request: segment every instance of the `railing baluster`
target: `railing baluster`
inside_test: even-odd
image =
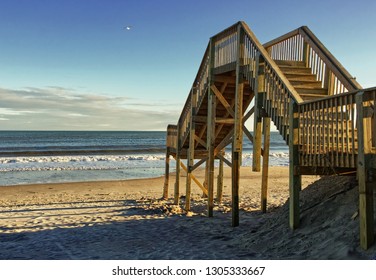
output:
[[[344,161],[345,146],[344,136],[345,138],[344,129],[344,120],[343,103],[343,98],[341,97],[339,98],[340,112],[340,126],[341,132],[337,134],[341,137],[341,143],[342,147],[341,149],[341,153],[340,160],[341,158],[340,166],[343,167],[345,166]]]
[[[322,116],[323,118],[322,107],[322,102],[318,102],[317,104],[318,108],[318,119],[319,117],[318,124],[318,150],[317,148],[319,159],[319,165],[322,166],[323,166],[322,155],[323,135],[322,131],[323,125]]]
[[[349,96],[345,96],[346,116],[345,114],[346,120],[346,142],[347,140],[346,146],[347,144],[346,153],[346,167],[350,167],[350,136],[351,138],[350,131],[350,109],[349,100]]]
[[[355,139],[356,133],[355,129],[356,127],[355,110],[355,100],[353,96],[354,95],[350,95],[351,113],[351,118],[352,124],[351,122],[352,128],[351,138],[352,140],[352,154],[351,163],[353,167],[355,164],[355,149],[356,151],[355,143]]]

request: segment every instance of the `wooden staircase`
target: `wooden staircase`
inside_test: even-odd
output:
[[[373,188],[370,182],[374,173],[368,170],[376,169],[376,136],[374,104],[376,104],[376,88],[363,89],[308,28],[303,26],[262,45],[244,22],[239,22],[211,38],[177,125],[168,125],[166,148],[166,173],[163,197],[168,198],[170,156],[176,159],[176,180],[174,190],[174,203],[180,204],[180,168],[187,172],[185,203],[186,210],[190,209],[191,182],[194,181],[208,197],[208,217],[213,216],[214,196],[214,161],[219,159],[221,167],[225,163],[232,168],[232,226],[239,225],[239,182],[243,133],[253,144],[253,171],[262,171],[261,201],[262,211],[266,211],[268,179],[268,164],[270,140],[270,127],[272,121],[290,148],[290,228],[298,228],[300,219],[299,200],[302,175],[314,174],[318,175],[357,172],[359,180],[360,218],[360,237],[362,248],[368,248],[374,241],[373,220]],[[192,172],[206,162],[206,179],[204,183],[199,182]],[[223,157],[223,148],[232,144],[232,156],[230,160]],[[253,133],[249,131],[245,123],[252,115],[254,120]],[[218,182],[217,201],[221,201],[221,189]],[[181,159],[187,159],[186,166]]]
[[[282,72],[290,82],[291,84],[302,98],[304,101],[308,101],[322,98],[328,95],[328,90],[322,87],[322,82],[317,80],[316,75],[312,74],[312,69],[306,66],[304,61],[274,60],[279,67]]]

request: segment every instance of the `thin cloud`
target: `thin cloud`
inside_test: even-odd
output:
[[[9,108],[0,108],[0,115],[23,115],[28,114],[39,113],[35,111],[17,110],[13,110]]]
[[[180,111],[168,110],[172,107],[155,106],[145,109],[150,102],[141,102],[143,107],[130,104],[137,103],[134,99],[123,97],[117,97],[109,96],[93,93],[82,93],[69,89],[58,87],[38,88],[30,87],[21,90],[17,90],[0,88],[0,119],[7,122],[2,122],[0,129],[16,129],[21,130],[25,129],[46,130],[104,130],[164,130],[168,123],[172,123],[176,122]],[[163,104],[163,102],[155,102],[158,104]]]

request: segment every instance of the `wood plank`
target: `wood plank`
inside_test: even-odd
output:
[[[220,158],[219,167],[219,173],[217,179],[217,202],[220,203],[222,202],[223,196],[223,185],[224,163],[223,158]],[[221,157],[224,153],[224,151],[223,151],[220,153]]]
[[[241,155],[242,150],[243,130],[243,120],[242,122],[243,114],[243,99],[244,85],[243,76],[240,70],[240,59],[239,55],[237,60],[236,75],[235,103],[235,113],[234,117],[235,121],[234,126],[234,131],[232,149],[232,226],[234,227],[239,226],[239,193],[240,177]],[[240,54],[242,45],[244,38],[244,34],[242,29],[240,25],[238,27],[238,44],[237,49]]]
[[[168,149],[166,149],[165,167],[165,177],[164,184],[163,195],[163,199],[167,200],[168,198],[169,180],[170,170],[169,172],[170,158],[170,154]]]
[[[194,174],[191,174],[191,178],[203,192],[206,196],[208,193],[208,191],[206,187],[202,184],[201,183]],[[185,166],[183,162],[180,162],[180,165],[183,170],[187,172],[188,172],[188,168]]]
[[[211,85],[211,89],[214,93],[218,99],[226,109],[231,116],[234,117],[235,115],[235,114],[229,103],[227,101],[223,96],[221,92],[217,89],[215,85]]]
[[[358,127],[358,141],[359,145],[358,158],[358,168],[359,196],[359,206],[360,228],[360,244],[363,249],[368,249],[374,242],[374,230],[373,195],[373,188],[375,184],[370,182],[369,178],[370,176],[367,164],[366,156],[372,152],[372,146],[371,148],[369,137],[371,133],[371,126],[370,118],[364,118],[364,105],[363,100],[364,92],[361,92],[356,95],[356,96]]]
[[[177,137],[176,152],[176,179],[174,189],[174,204],[179,205],[180,199],[180,165],[181,161],[180,157],[181,151],[181,142],[180,138],[181,132],[181,128],[180,124],[178,124],[177,129],[178,133]]]
[[[224,148],[231,143],[231,138],[232,140],[234,128],[232,128],[229,132],[227,136],[223,138],[223,139],[219,145],[218,143],[218,145],[215,149],[214,153],[217,154]]]
[[[193,119],[195,123],[202,124],[206,124],[207,120],[207,116],[194,116]]]
[[[265,90],[265,82],[264,69],[263,65],[260,65],[260,58],[261,57],[257,56],[256,61],[256,70],[258,74],[256,81],[256,85],[255,86],[257,90],[255,94],[254,117],[254,126],[253,149],[252,170],[255,172],[260,172],[261,168],[262,138],[262,125],[261,110],[263,106],[263,102]]]
[[[215,118],[215,123],[222,124],[234,124],[234,119],[232,118],[217,118],[219,117]]]
[[[185,210],[188,211],[190,210],[191,198],[191,189],[192,175],[192,171],[191,167],[194,165],[195,149],[195,125],[196,125],[193,119],[193,117],[195,114],[195,108],[196,104],[195,100],[196,96],[192,93],[191,95],[192,97],[191,114],[189,126],[189,147],[187,153],[187,163],[188,169],[187,167],[186,188]]]
[[[231,162],[224,157],[223,155],[219,154],[218,153],[217,158],[218,158],[223,162],[227,164],[228,166],[232,168],[232,166],[233,166]]]
[[[264,125],[263,129],[264,133],[263,161],[262,174],[261,195],[261,211],[265,213],[267,209],[267,202],[268,182],[269,160],[270,138],[270,133],[271,119],[267,117],[265,117],[263,121],[263,125]]]
[[[192,171],[193,171],[199,167],[204,163],[206,162],[208,158],[206,158],[208,157],[204,158],[199,161],[191,167]]]
[[[214,82],[218,82],[230,84],[234,84],[235,82],[235,77],[233,76],[217,75],[215,75],[214,78]]]
[[[210,45],[211,43],[211,57],[209,81],[210,89],[208,96],[207,126],[207,149],[208,153],[207,168],[207,182],[208,196],[207,213],[208,217],[213,217],[214,199],[214,163],[215,157],[214,153],[215,137],[215,132],[216,104],[216,97],[215,93],[213,89],[217,87],[213,87],[214,83],[214,75],[213,71],[214,67],[214,51],[215,53],[214,43],[211,38]]]
[[[301,175],[296,173],[296,169],[299,165],[298,131],[299,127],[298,118],[298,106],[292,99],[289,108],[289,119],[290,117],[289,126],[290,131],[289,134],[289,191],[290,195],[289,202],[289,223],[291,229],[295,229],[299,227],[300,223],[300,216],[299,195],[301,188]]]
[[[194,140],[198,143],[202,145],[202,146],[206,148],[206,142],[205,142],[200,138],[196,135],[194,135]],[[198,145],[195,144],[195,149]]]

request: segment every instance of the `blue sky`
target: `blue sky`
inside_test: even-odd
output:
[[[375,86],[376,60],[374,48],[376,41],[376,1],[370,0],[346,1],[332,0],[314,1],[272,0],[268,1],[238,0],[229,1],[215,0],[210,1],[196,0],[184,1],[174,0],[0,0],[0,130],[165,130],[167,124],[176,122],[195,76],[210,37],[241,19],[247,23],[262,43],[306,24],[358,81],[364,87]],[[131,30],[127,31],[122,27],[132,25]]]

